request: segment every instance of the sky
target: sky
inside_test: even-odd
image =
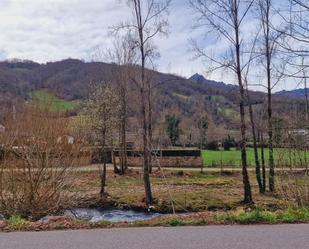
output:
[[[127,8],[124,0],[0,0],[0,60],[10,59],[14,58],[31,60],[42,63],[70,58],[82,59],[86,61],[92,60],[96,51],[108,49],[111,45],[111,39],[108,28],[128,18],[130,13]],[[194,22],[194,11],[189,7],[188,0],[174,0],[171,5],[169,18],[170,26],[170,33],[168,37],[159,37],[156,42],[161,57],[156,61],[156,69],[162,72],[166,72],[188,77],[195,73],[206,74],[207,66],[203,61],[194,59],[194,55],[190,49],[189,39],[203,40],[204,31],[200,29],[192,29]],[[233,83],[235,79],[224,72],[218,72],[205,76],[208,78]],[[209,52],[224,49],[224,44],[214,42],[208,45]],[[252,28],[249,22],[246,26],[247,31]]]

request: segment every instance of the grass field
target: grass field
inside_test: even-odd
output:
[[[47,108],[53,112],[64,112],[73,110],[79,107],[79,103],[76,101],[69,101],[61,99],[57,97],[45,90],[40,90],[38,91],[34,91],[32,94],[32,99],[35,104],[42,108]]]
[[[236,167],[241,165],[241,155],[240,151],[234,148],[229,151],[218,150],[220,151],[204,150],[202,153],[203,157],[204,165],[208,167],[227,166],[232,166]],[[274,149],[274,158],[278,166],[291,166],[289,165],[298,166],[304,166],[307,159],[309,163],[309,152],[306,152],[298,150],[293,150],[285,149],[279,148],[281,149]],[[253,148],[247,148],[247,156],[249,165],[252,166],[254,165],[254,153]],[[269,154],[268,149],[265,149],[265,161],[267,162]],[[259,149],[259,155],[261,155],[260,151]]]

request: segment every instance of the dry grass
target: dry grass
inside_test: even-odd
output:
[[[242,205],[242,178],[240,173],[221,174],[212,172],[203,174],[194,172],[179,174],[176,172],[166,172],[166,182],[160,173],[156,172],[152,175],[152,182],[154,195],[156,199],[155,207],[158,211],[165,212],[171,212],[171,205],[168,190],[173,198],[178,215],[168,214],[149,220],[129,223],[125,222],[116,223],[104,222],[93,223],[81,220],[76,220],[60,216],[57,216],[47,223],[38,221],[27,221],[18,217],[14,217],[4,222],[0,222],[0,231],[33,230],[84,229],[141,226],[175,226],[221,224],[231,224],[238,223],[242,224],[265,223],[264,224],[309,222],[309,214],[308,209],[289,208],[293,203],[278,198],[270,194],[262,195],[258,194],[258,188],[253,173],[250,174],[253,190],[255,205],[250,207]],[[145,208],[144,203],[144,191],[142,179],[139,172],[135,171],[125,176],[116,175],[110,172],[108,174],[108,182],[109,204],[112,203],[126,207]],[[76,172],[74,176],[75,181],[71,188],[66,190],[72,198],[71,204],[75,201],[76,205],[103,205],[104,203],[98,202],[99,198],[100,183],[99,173],[93,172]],[[194,212],[185,213],[185,211],[198,211]]]
[[[182,174],[175,172],[166,172],[166,180],[162,177],[161,173],[155,172],[151,177],[153,193],[156,201],[154,206],[157,211],[164,212],[171,212],[172,208],[170,196],[171,195],[177,212],[196,211],[230,210],[242,206],[242,178],[240,173],[228,173],[230,174],[189,172]],[[125,176],[116,175],[110,172],[108,173],[107,190],[110,196],[110,201],[126,207],[135,207],[144,208],[144,190],[142,178],[139,172],[135,171]],[[78,172],[72,191],[82,199],[94,199],[98,196],[99,190],[99,175],[95,172]],[[253,173],[251,177],[254,199],[256,206],[267,209],[275,209],[287,207],[289,203],[270,195],[259,195],[258,188]]]

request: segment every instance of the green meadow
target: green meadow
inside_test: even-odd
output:
[[[208,150],[203,150],[202,153],[204,164],[207,167],[230,166],[236,167],[241,165],[241,154],[240,150],[235,150],[237,149],[233,148],[229,151],[219,150],[218,151]],[[295,166],[304,166],[309,159],[309,151],[291,149],[275,148],[274,151],[274,158],[277,165],[280,166],[288,167],[292,165]],[[247,155],[248,163],[251,167],[255,165],[254,152],[253,148],[247,148]],[[265,161],[267,162],[269,155],[269,150],[264,148]],[[261,151],[259,148],[259,155],[261,159]]]
[[[32,102],[34,103],[41,108],[46,108],[51,111],[54,112],[64,112],[73,110],[78,108],[80,104],[79,103],[78,101],[69,101],[62,99],[59,98],[45,90],[41,90],[37,91],[33,91],[31,96],[32,98]]]

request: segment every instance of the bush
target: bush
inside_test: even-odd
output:
[[[69,129],[69,121],[50,113],[34,109],[25,109],[15,118],[8,118],[6,124],[7,132],[0,137],[0,144],[4,144],[6,148],[15,148],[10,150],[10,153],[6,153],[4,159],[0,161],[0,203],[0,213],[7,217],[11,217],[13,223],[19,220],[13,215],[19,215],[26,218],[39,219],[45,215],[55,213],[68,204],[69,200],[68,195],[73,196],[69,191],[73,178],[73,166],[78,163],[81,145],[75,136],[76,141],[72,144],[68,141],[67,136]]]
[[[7,221],[7,224],[13,228],[16,229],[18,229],[26,225],[27,223],[27,221],[21,217],[17,215],[15,215],[11,216]]]
[[[229,135],[224,141],[223,143],[223,147],[225,151],[229,151],[231,148],[236,147],[236,143],[234,138],[233,138]]]
[[[212,141],[208,143],[206,147],[207,150],[219,150],[219,143],[216,141]]]

